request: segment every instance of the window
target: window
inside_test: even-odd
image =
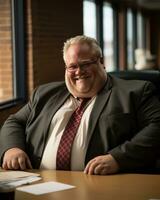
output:
[[[147,35],[146,30],[146,17],[139,11],[134,7],[134,2],[130,5],[121,3],[123,1],[91,0],[84,0],[84,34],[93,37],[97,39],[102,49],[103,53],[105,66],[107,71],[120,70],[131,70],[135,68],[135,49],[140,48],[146,49],[146,37]],[[150,46],[149,43],[147,46]]]
[[[23,1],[15,0],[0,0],[0,56],[0,107],[4,107],[5,106],[9,103],[10,105],[14,102],[18,100],[24,99],[25,95],[25,91],[24,66],[24,44],[23,17]]]
[[[128,9],[127,12],[127,65],[129,70],[134,69],[134,37],[133,22],[133,14],[131,9]]]
[[[104,56],[104,61],[107,71],[111,71],[113,70],[115,65],[114,58],[114,49],[113,51],[114,46],[113,41],[114,43],[113,34],[114,36],[113,29],[113,10],[110,3],[105,2],[101,5],[97,0],[97,5],[94,0],[84,0],[83,5],[83,11],[84,15],[83,16],[84,34],[91,37],[96,38],[99,42],[101,46]],[[103,14],[101,19],[101,17],[98,12],[100,12],[102,9]],[[101,23],[100,19],[101,20],[103,21]],[[101,26],[102,24],[102,28]]]
[[[83,2],[83,23],[84,35],[89,36],[95,38],[96,38],[96,6],[95,2],[90,0],[91,1],[85,0]]]
[[[145,32],[146,34],[145,25],[145,19],[140,11],[139,13],[138,11],[137,16],[137,40],[138,38],[137,42],[138,40],[137,47],[140,48],[145,49],[146,47],[146,42],[145,40],[146,36]]]
[[[104,50],[104,61],[106,68],[107,71],[113,71],[114,69],[114,42],[113,35],[114,37],[113,28],[113,10],[110,3],[104,2],[103,7],[103,38],[104,46],[103,44]]]

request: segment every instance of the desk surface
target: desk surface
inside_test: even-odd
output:
[[[156,199],[160,199],[160,175],[140,174],[123,174],[104,176],[91,175],[87,175],[82,172],[57,171],[52,170],[46,170],[42,171],[33,171],[40,173],[43,180],[35,183],[51,181],[55,181],[76,186],[76,188],[71,189],[58,192],[55,192],[42,195],[32,195],[28,193],[17,191],[15,195],[15,200],[74,200],[131,200],[143,200]]]

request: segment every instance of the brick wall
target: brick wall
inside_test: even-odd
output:
[[[34,88],[41,84],[49,82],[54,81],[64,80],[64,66],[62,56],[62,52],[63,42],[70,37],[80,34],[82,34],[83,30],[83,0],[45,0],[25,0],[25,47],[26,73],[27,85],[28,97],[29,97]],[[6,118],[12,113],[16,112],[21,106],[16,106],[10,109],[0,110],[0,123],[3,123]],[[0,24],[2,18],[1,18],[4,8],[0,10]],[[8,0],[0,0],[0,3],[7,4]],[[4,50],[3,49],[0,42],[0,49]],[[0,35],[1,33],[1,26],[0,28]],[[1,51],[0,54],[1,57]],[[10,67],[11,70],[11,64]]]
[[[11,16],[10,7],[10,0],[0,0],[0,103],[7,100],[12,99],[13,95],[12,86],[12,53],[11,48],[12,50],[11,41],[12,37],[11,36],[11,27],[10,14]]]
[[[28,69],[28,73],[29,95],[36,86],[41,84],[49,82],[54,81],[64,80],[64,65],[62,55],[62,49],[64,41],[68,38],[74,36],[78,34],[82,34],[83,30],[83,16],[82,12],[83,8],[83,0],[67,0],[69,1],[63,0],[33,0],[35,1],[28,0],[27,3],[27,20],[28,18],[27,27],[27,41]]]

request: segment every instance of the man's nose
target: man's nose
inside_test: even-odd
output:
[[[79,65],[77,65],[76,73],[78,74],[82,72],[83,70],[83,68]]]

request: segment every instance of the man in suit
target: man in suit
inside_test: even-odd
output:
[[[10,116],[4,124],[1,131],[0,140],[0,152],[1,164],[4,169],[18,169],[35,168],[56,169],[57,153],[64,130],[73,112],[84,98],[89,98],[82,117],[75,137],[73,142],[71,151],[70,170],[83,170],[88,174],[98,174],[103,175],[116,173],[121,171],[125,172],[132,171],[154,169],[159,156],[158,153],[160,145],[160,104],[154,93],[155,89],[151,83],[144,81],[129,81],[116,78],[107,74],[103,62],[101,50],[96,40],[92,38],[84,36],[77,36],[66,41],[64,45],[63,54],[65,65],[65,82],[50,83],[40,86],[34,91],[30,100],[22,109],[15,114]]]

